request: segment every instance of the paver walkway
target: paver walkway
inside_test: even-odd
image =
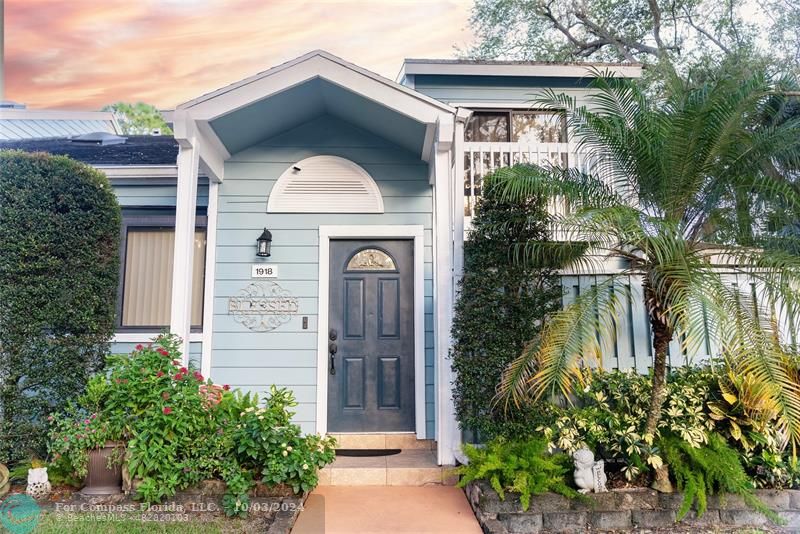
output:
[[[384,533],[445,534],[481,534],[480,528],[462,490],[451,486],[432,485],[419,487],[397,486],[319,486],[309,497],[291,534],[353,534]]]

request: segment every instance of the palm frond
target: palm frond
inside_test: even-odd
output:
[[[613,334],[620,306],[620,295],[624,294],[626,285],[616,283],[623,275],[614,275],[590,288],[576,298],[574,302],[548,318],[538,338],[532,341],[506,370],[499,386],[496,401],[506,405],[510,402],[519,405],[531,399],[536,400],[548,394],[560,394],[568,398],[575,384],[582,385],[585,368],[602,365],[601,347],[600,340]]]

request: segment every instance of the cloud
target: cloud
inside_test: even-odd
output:
[[[30,108],[96,109],[115,101],[143,101],[167,108],[266,69],[319,47],[385,76],[394,79],[404,57],[452,57],[454,45],[466,43],[471,38],[466,25],[472,0],[224,0],[72,0],[5,0],[5,98],[26,103]]]

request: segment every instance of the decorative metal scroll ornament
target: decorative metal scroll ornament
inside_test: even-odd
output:
[[[229,304],[228,308],[229,314],[233,316],[234,320],[252,331],[265,332],[273,330],[289,321],[292,315],[298,314],[299,308],[298,299],[276,283],[267,281],[252,283],[239,292],[238,296],[229,298]]]

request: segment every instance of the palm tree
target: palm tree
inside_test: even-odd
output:
[[[695,353],[710,335],[731,371],[765,384],[765,393],[779,408],[781,424],[796,443],[800,442],[800,390],[785,333],[786,318],[800,318],[800,259],[771,243],[769,248],[759,243],[738,244],[714,222],[722,212],[753,216],[752,207],[739,201],[743,192],[762,202],[779,202],[799,213],[800,196],[782,176],[768,171],[774,161],[797,161],[800,154],[800,119],[764,121],[776,92],[763,76],[741,81],[721,78],[693,90],[674,80],[665,98],[650,98],[631,81],[598,77],[588,106],[578,106],[573,98],[548,92],[537,104],[565,111],[571,132],[586,160],[583,170],[525,164],[503,169],[488,178],[510,202],[539,194],[561,199],[569,209],[553,217],[556,241],[518,243],[513,250],[515,260],[602,272],[603,262],[615,260],[625,266],[549,318],[541,333],[506,370],[498,391],[498,401],[521,404],[553,394],[566,396],[585,380],[592,360],[600,360],[601,336],[611,335],[629,276],[640,277],[653,337],[652,392],[645,433],[651,440],[657,432],[665,391],[668,349],[671,341],[679,341],[684,353]],[[725,280],[724,272],[746,274],[755,285],[756,294],[738,290]],[[762,126],[753,127],[757,117]]]

